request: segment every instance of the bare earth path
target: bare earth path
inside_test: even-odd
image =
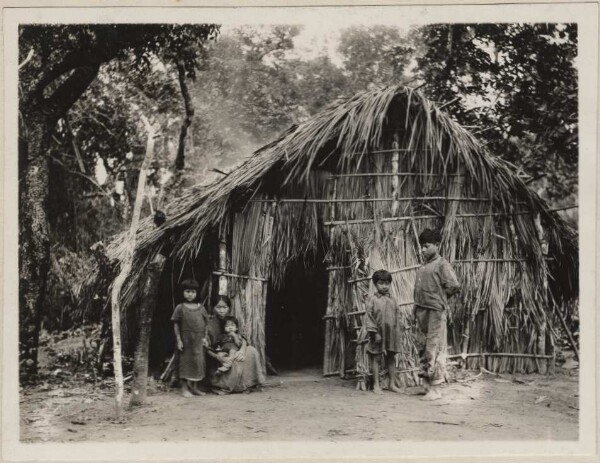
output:
[[[30,390],[21,396],[21,439],[26,442],[96,441],[105,442],[244,440],[313,440],[332,441],[355,440],[515,440],[545,439],[573,440],[578,438],[578,377],[559,374],[554,377],[535,375],[493,377],[486,375],[462,383],[454,382],[443,388],[444,399],[433,402],[423,402],[415,395],[417,388],[410,388],[404,396],[387,392],[380,396],[355,390],[353,381],[321,377],[317,371],[304,370],[268,379],[278,387],[270,387],[261,392],[223,396],[210,395],[188,399],[179,396],[175,390],[161,390],[150,396],[148,405],[128,413],[126,423],[112,423],[113,402],[111,396],[91,387],[52,389],[48,391]]]

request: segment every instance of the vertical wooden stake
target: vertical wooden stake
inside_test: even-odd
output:
[[[534,216],[534,222],[543,257],[546,258],[548,253],[548,247],[543,228],[540,215],[539,213]],[[547,320],[546,311],[544,311],[545,319],[541,325],[540,328],[537,340],[536,352],[542,355],[546,355],[546,329]],[[544,307],[548,308],[548,274],[544,259],[544,264],[542,268],[543,276],[543,301]],[[539,373],[544,374],[546,373],[547,362],[541,362]]]
[[[326,325],[325,330],[325,346],[323,356],[323,374],[332,373],[328,357],[331,353],[331,349],[329,348],[332,344],[335,332],[335,319],[328,316],[334,315],[335,291],[335,281],[334,272],[330,271],[328,277],[329,277],[328,286],[328,299],[325,322]],[[337,195],[337,177],[332,181],[331,190],[331,197],[332,201],[329,208],[330,220],[335,220],[336,216],[336,206],[334,201]],[[335,224],[329,227],[329,250],[330,254],[333,246],[335,229]],[[330,261],[329,265],[333,265],[334,263]]]
[[[227,273],[227,249],[226,232],[224,228],[220,232],[219,253],[219,272],[223,273]],[[228,295],[228,287],[227,276],[223,275],[220,275],[219,278],[218,296],[224,296]]]
[[[392,178],[392,196],[393,200],[392,205],[392,217],[397,216],[399,205],[399,189],[400,179],[398,175],[394,175]],[[392,149],[394,150],[391,161],[392,167],[392,173],[398,174],[399,170],[399,137],[396,131],[393,136]]]

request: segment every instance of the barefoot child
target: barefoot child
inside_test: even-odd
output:
[[[199,287],[198,283],[194,280],[185,280],[182,284],[184,302],[176,306],[171,319],[174,323],[174,327],[177,349],[181,352],[179,362],[179,375],[181,382],[182,396],[187,397],[194,395],[205,395],[198,388],[198,383],[205,377],[205,355],[203,346],[206,335],[208,315],[204,307],[195,301]]]
[[[421,367],[419,375],[422,379],[426,394],[423,400],[435,400],[440,398],[441,394],[436,386],[445,380],[445,354],[447,343],[447,322],[448,298],[459,292],[460,286],[451,265],[439,254],[440,232],[426,228],[419,236],[419,241],[424,262],[417,272],[414,293],[415,310],[414,314],[417,322],[417,338]]]
[[[221,363],[221,367],[217,369],[218,374],[230,370],[234,357],[241,347],[242,345],[242,339],[238,332],[238,320],[233,316],[227,316],[224,320],[224,333],[218,338],[215,350],[218,359]]]
[[[401,342],[400,321],[399,307],[390,295],[390,288],[392,280],[391,274],[385,270],[379,270],[373,274],[372,279],[376,289],[374,296],[367,302],[366,326],[369,333],[369,340],[367,348],[373,370],[374,381],[373,392],[378,394],[382,393],[379,376],[380,368],[379,363],[382,357],[387,365],[389,377],[389,389],[394,392],[401,392],[396,383],[396,375],[395,354],[400,351]]]

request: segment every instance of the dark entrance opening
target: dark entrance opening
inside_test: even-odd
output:
[[[277,289],[270,288],[266,310],[266,353],[272,365],[278,370],[293,370],[309,367],[321,367],[323,359],[324,339],[324,323],[322,318],[325,313],[327,304],[327,297],[328,275],[322,258],[317,258],[319,263],[307,269],[301,262],[295,262],[288,265],[282,287]]]

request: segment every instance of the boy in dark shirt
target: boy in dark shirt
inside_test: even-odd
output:
[[[397,353],[401,351],[402,345],[400,326],[400,311],[397,303],[390,294],[392,275],[387,270],[378,270],[373,274],[372,279],[376,289],[375,294],[367,301],[366,327],[369,334],[369,341],[367,348],[373,370],[374,381],[373,388],[374,393],[382,394],[379,377],[380,370],[379,363],[383,358],[387,366],[389,377],[389,389],[393,392],[401,392],[396,383],[396,371],[395,358]]]
[[[423,400],[436,400],[442,396],[436,386],[445,380],[445,354],[447,346],[447,324],[448,298],[457,293],[460,288],[457,278],[451,266],[444,258],[439,255],[440,232],[426,228],[419,236],[419,242],[424,262],[417,272],[414,290],[415,316],[417,323],[417,338],[421,367],[419,375],[422,379],[426,394]]]

